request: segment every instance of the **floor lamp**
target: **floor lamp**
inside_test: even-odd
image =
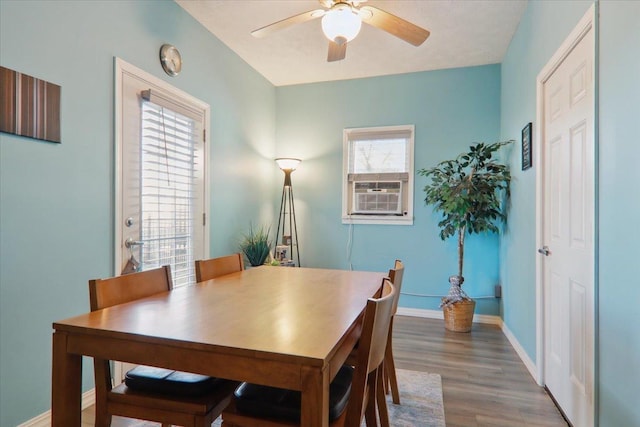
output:
[[[275,160],[279,167],[285,174],[281,200],[280,210],[276,232],[275,242],[276,248],[276,258],[279,258],[278,253],[281,259],[277,260],[286,265],[289,263],[294,262],[296,266],[300,266],[300,259],[295,211],[293,193],[292,189],[291,174],[297,167],[302,160],[294,158],[277,158]],[[288,247],[288,252],[290,259],[277,248]],[[295,249],[296,258],[294,261],[294,250]]]

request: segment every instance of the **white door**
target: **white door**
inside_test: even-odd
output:
[[[116,232],[115,247],[116,257],[115,275],[131,272],[134,264],[138,272],[170,264],[174,287],[195,283],[194,261],[208,256],[207,243],[206,209],[207,201],[205,139],[209,106],[123,61],[116,60]],[[126,368],[115,370],[116,378],[121,378]]]
[[[543,256],[544,346],[544,382],[573,426],[588,427],[594,423],[593,388],[594,364],[594,104],[594,35],[591,27],[561,61],[542,86],[544,113],[541,130],[543,187],[543,248],[539,249]]]

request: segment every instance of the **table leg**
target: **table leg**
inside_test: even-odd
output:
[[[71,354],[67,352],[67,334],[62,332],[54,332],[53,337],[52,384],[52,403],[51,412],[52,420],[51,427],[80,427],[81,423],[81,389],[82,359],[81,355]]]
[[[328,427],[329,423],[329,388],[330,382],[329,373],[329,369],[324,369],[317,367],[302,367],[302,373],[303,383],[301,409],[301,425],[311,427]],[[321,402],[320,406],[317,402]]]

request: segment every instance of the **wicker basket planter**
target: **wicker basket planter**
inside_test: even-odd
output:
[[[457,302],[443,307],[443,311],[445,323],[445,328],[450,331],[457,332],[470,332],[472,328],[472,324],[475,306],[475,301],[470,299]]]

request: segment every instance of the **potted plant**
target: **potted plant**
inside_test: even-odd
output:
[[[251,266],[259,266],[264,264],[270,252],[270,242],[268,236],[271,229],[262,227],[254,231],[254,229],[251,224],[249,233],[245,235],[240,245],[240,248],[249,262]]]
[[[461,154],[453,160],[443,161],[431,168],[418,170],[419,174],[432,180],[424,187],[426,205],[433,205],[436,212],[442,213],[443,219],[437,224],[440,228],[440,238],[444,240],[457,234],[458,244],[458,274],[449,277],[450,287],[448,295],[442,299],[441,305],[445,318],[445,328],[458,332],[467,332],[471,330],[475,302],[461,288],[464,281],[463,270],[465,236],[469,233],[500,232],[497,223],[506,221],[506,213],[504,209],[504,201],[508,198],[511,178],[508,166],[498,162],[493,157],[497,150],[514,141],[505,141],[490,144],[480,143],[471,146],[469,152]]]

